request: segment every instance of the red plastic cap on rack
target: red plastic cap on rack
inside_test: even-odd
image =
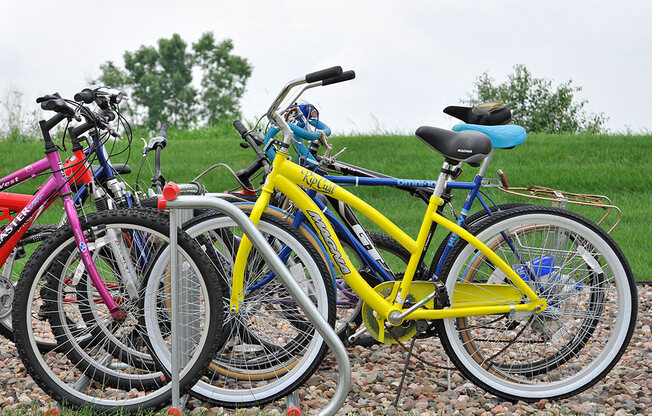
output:
[[[168,415],[171,416],[181,416],[182,412],[177,408],[170,408],[168,411]]]
[[[175,199],[178,195],[180,191],[178,186],[176,183],[172,182],[168,182],[163,189],[163,196],[166,200],[170,201]]]
[[[59,416],[60,414],[60,413],[59,409],[55,408],[49,408],[44,414],[44,416]]]
[[[286,415],[289,416],[301,416],[301,410],[298,408],[293,406],[288,409]]]
[[[162,196],[158,196],[158,200],[157,207],[158,210],[165,210],[166,208],[167,200]]]

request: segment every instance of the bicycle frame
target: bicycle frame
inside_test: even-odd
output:
[[[407,191],[428,203],[432,188],[436,185],[436,181],[416,179],[400,179],[345,163],[325,159],[317,160],[314,155],[317,141],[313,141],[310,151],[304,144],[302,136],[297,139],[296,133],[291,143],[297,152],[297,164],[310,167],[314,171],[337,184],[361,186],[387,186]],[[395,280],[389,266],[378,252],[352,210],[346,205],[338,205],[337,201],[330,200],[331,204],[336,208],[346,227],[333,215],[315,195],[316,191],[307,191],[309,195],[336,228],[344,234],[346,239],[381,281]],[[462,226],[468,216],[474,202],[477,198],[488,216],[493,216],[492,211],[480,194],[480,187],[486,186],[484,177],[493,157],[494,149],[483,162],[473,182],[447,182],[445,192],[455,189],[464,189],[470,191],[457,219],[457,225]],[[457,234],[451,234],[437,265],[429,270],[436,277],[440,272],[445,260],[458,239]],[[330,130],[323,122],[319,128],[327,131],[318,142],[327,147],[327,155],[332,148],[328,143],[326,137],[330,134]],[[327,168],[348,176],[330,176],[322,169],[324,160]],[[266,140],[272,139],[280,130],[273,126],[266,135]],[[294,223],[295,228],[306,219],[299,212]],[[299,125],[316,125],[304,118]],[[273,157],[274,151],[269,149],[266,153],[268,157]]]
[[[396,280],[385,267],[384,260],[376,253],[372,243],[370,249],[366,249],[360,241],[362,239],[369,240],[363,228],[356,229],[359,222],[348,206],[344,206],[345,212],[339,211],[347,226],[342,225],[315,195],[316,191],[307,192],[320,209],[328,218],[330,223],[339,229],[371,268],[383,281]],[[386,186],[404,190],[417,189],[432,190],[436,185],[436,181],[417,179],[407,179],[388,177],[379,173],[362,169],[352,165],[337,163],[330,166],[347,173],[351,173],[357,176],[340,176],[324,175],[321,171],[315,170],[326,179],[344,186]],[[494,153],[486,158],[473,182],[446,181],[445,193],[454,190],[469,190],[468,195],[455,223],[461,227],[467,217],[476,198],[490,217],[492,214],[491,210],[480,194],[480,189],[484,183],[484,176]],[[434,272],[435,276],[439,274],[444,261],[457,240],[457,235],[452,234]],[[298,213],[294,224],[300,224],[306,217]],[[357,238],[352,234],[358,234]]]
[[[273,162],[273,168],[252,211],[250,218],[256,224],[268,205],[270,197],[275,188],[292,200],[318,231],[331,259],[349,285],[365,303],[378,313],[379,319],[389,321],[396,326],[404,320],[437,319],[516,312],[539,312],[546,308],[546,301],[539,297],[511,267],[479,240],[461,227],[437,213],[437,208],[445,202],[433,194],[429,203],[416,240],[414,240],[370,205],[331,181],[290,161],[286,150],[281,150]],[[516,291],[509,285],[491,285],[492,291],[501,290],[501,298],[489,305],[485,302],[480,306],[455,307],[455,296],[450,309],[403,309],[405,298],[409,292],[414,274],[423,252],[429,232],[434,223],[442,226],[468,242],[488,257],[521,292]],[[325,194],[350,206],[363,214],[390,235],[411,254],[404,276],[399,285],[395,285],[388,301],[375,291],[359,274],[346,255],[334,230],[319,208],[299,186]],[[235,262],[230,308],[233,313],[239,311],[239,302],[244,299],[243,286],[245,263],[252,244],[243,237]],[[474,284],[467,289],[475,293],[482,290],[482,284]],[[438,180],[442,185],[446,183],[447,175],[442,173]],[[434,292],[424,298],[425,303],[434,297]],[[521,303],[523,295],[530,300],[526,303]]]
[[[51,176],[30,200],[26,205],[0,233],[0,264],[4,264],[19,240],[29,227],[49,205],[57,194],[61,197],[65,212],[72,228],[82,261],[92,281],[113,317],[120,320],[124,314],[110,294],[98,273],[88,248],[88,242],[84,234],[71,194],[71,190],[67,180],[62,173],[63,168],[59,154],[57,150],[46,153],[46,157],[6,176],[0,180],[0,189],[6,189],[30,179],[50,169]]]

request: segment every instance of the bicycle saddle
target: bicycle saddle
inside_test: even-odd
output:
[[[417,129],[415,133],[417,137],[434,150],[442,154],[448,159],[459,162],[465,162],[475,167],[479,166],[484,159],[492,151],[492,143],[490,138],[482,132],[472,130],[457,132],[429,126],[422,126]]]
[[[509,149],[514,147],[519,144],[523,143],[527,137],[527,133],[523,127],[516,125],[511,125],[489,126],[474,124],[465,124],[461,123],[453,126],[452,130],[456,132],[467,131],[478,131],[483,133],[491,139],[492,145],[494,148],[505,149]]]
[[[447,114],[466,122],[464,123],[483,125],[501,125],[510,121],[512,116],[510,110],[499,102],[485,102],[472,107],[454,106],[446,107],[443,111]]]

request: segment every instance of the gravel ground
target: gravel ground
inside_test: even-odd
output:
[[[378,415],[408,414],[419,415],[449,414],[478,415],[505,414],[602,414],[607,415],[652,414],[652,340],[649,333],[652,322],[652,286],[639,286],[639,320],[630,346],[620,361],[605,379],[586,391],[574,397],[555,402],[544,400],[534,404],[504,402],[469,383],[456,371],[450,371],[450,388],[448,388],[448,371],[425,369],[423,365],[413,360],[403,388],[403,393],[398,408],[393,405],[406,353],[398,346],[374,346],[370,348],[356,347],[349,349],[352,366],[352,388],[339,414]],[[26,373],[11,342],[3,340],[0,345],[0,402],[4,412],[24,409],[27,413],[47,411],[49,401]],[[318,371],[299,392],[303,414],[313,414],[326,403],[335,390],[337,376],[334,357],[329,356]],[[261,409],[252,408],[235,412],[208,406],[191,399],[188,404],[190,414],[284,414],[285,403],[281,401]],[[437,340],[425,340],[417,343],[415,349],[423,356],[433,360],[442,356],[441,346]]]

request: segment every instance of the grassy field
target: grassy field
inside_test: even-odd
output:
[[[493,177],[498,167],[504,171],[511,186],[526,186],[534,184],[570,191],[607,195],[622,209],[623,217],[621,224],[612,234],[627,256],[638,280],[652,280],[652,188],[652,136],[574,135],[546,135],[532,134],[525,143],[512,150],[497,150],[488,175]],[[442,157],[412,136],[355,136],[351,137],[336,137],[331,140],[335,151],[347,147],[340,160],[404,178],[434,179],[442,162]],[[210,165],[221,162],[229,164],[236,170],[247,166],[254,159],[251,150],[240,148],[237,133],[227,125],[218,128],[189,131],[170,131],[168,145],[163,154],[163,173],[168,179],[180,182],[191,180]],[[422,202],[401,191],[375,187],[353,190],[377,208],[410,234],[415,235],[425,207]],[[0,175],[6,175],[42,156],[42,142],[0,142]],[[201,181],[212,191],[222,191],[236,187],[236,181],[221,167],[207,174]],[[134,143],[128,162],[136,172],[141,164],[140,150],[143,144],[139,140]],[[519,200],[496,190],[488,190],[490,197],[498,203]],[[41,222],[56,222],[61,216],[61,208],[55,206],[42,218]],[[595,220],[601,218],[601,211],[582,209],[577,211]],[[148,186],[151,175],[149,167],[146,163],[139,178]],[[471,180],[475,170],[467,166],[460,180]],[[13,192],[32,192],[35,186],[31,185],[12,188]],[[459,207],[466,196],[461,193],[454,199],[454,206]],[[113,162],[126,161],[127,152],[112,158]],[[114,152],[125,147],[125,142],[116,143]],[[132,183],[136,180],[134,173],[126,179]]]

